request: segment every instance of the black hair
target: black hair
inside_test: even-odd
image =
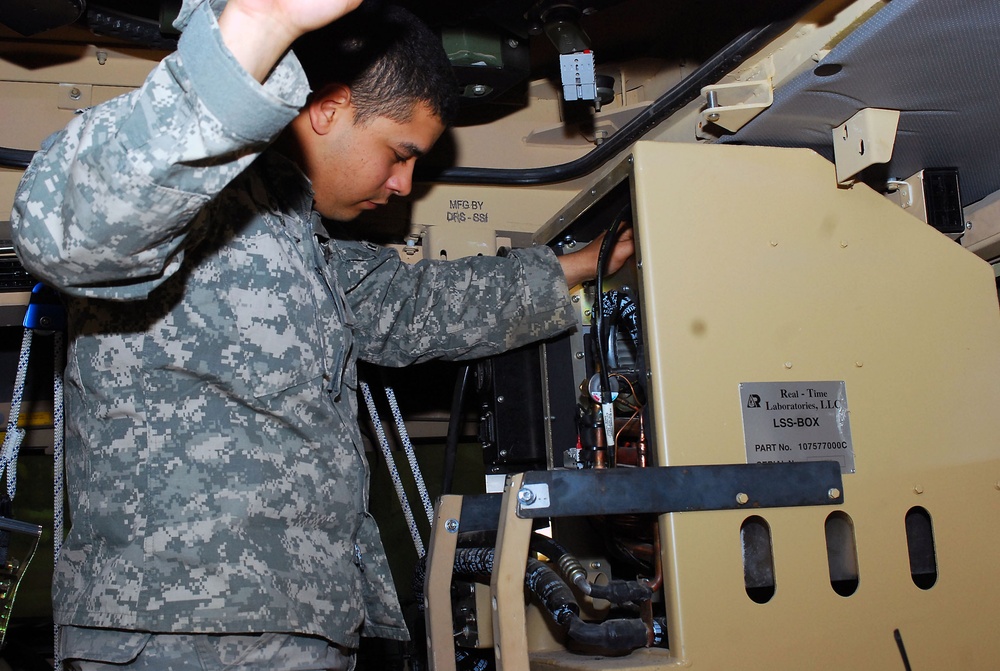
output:
[[[440,37],[413,14],[398,6],[382,5],[370,10],[363,4],[360,8],[326,27],[303,36],[292,47],[301,62],[314,92],[334,83],[350,86],[356,112],[355,123],[364,124],[380,116],[403,123],[411,119],[415,104],[423,103],[447,126],[454,122],[458,107],[458,85]]]

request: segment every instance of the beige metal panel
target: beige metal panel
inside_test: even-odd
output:
[[[844,477],[845,503],[841,508],[854,522],[861,580],[854,596],[839,597],[830,586],[823,522],[833,507],[675,514],[665,517],[662,537],[671,652],[683,661],[706,668],[777,669],[902,668],[893,630],[899,629],[911,661],[923,668],[992,668],[1000,650],[994,631],[1000,594],[997,537],[991,526],[1000,511],[1000,416],[991,410],[1000,400],[1000,323],[992,271],[987,264],[929,227],[914,227],[911,217],[866,187],[838,189],[833,165],[807,150],[639,143],[634,152],[636,214],[657,449],[660,465],[746,462],[739,383],[843,380],[846,384],[857,471]],[[766,604],[751,602],[744,590],[739,525],[751,514],[761,515],[771,527],[776,580],[775,596]],[[931,590],[919,590],[910,578],[904,520],[908,508],[919,505],[929,510],[934,526],[939,578]]]
[[[454,564],[462,502],[462,496],[445,495],[438,500],[426,560],[427,571],[425,579],[424,593],[426,602],[425,620],[426,624],[426,638],[429,666],[436,671],[454,671],[456,667],[451,597],[452,568]]]
[[[32,83],[0,81],[0,118],[4,118],[4,123],[0,128],[0,146],[19,149],[36,150],[47,136],[67,125],[73,118],[75,109],[95,105],[132,90],[127,87],[54,84],[50,83]],[[73,105],[68,93],[74,89],[80,92],[81,98],[78,105]]]
[[[9,220],[12,207],[17,186],[19,183],[24,171],[7,168],[0,168],[0,221],[5,221]]]
[[[1000,193],[995,193],[966,210],[968,230],[961,240],[963,245],[980,256],[988,260],[1000,258]]]
[[[497,236],[509,238],[523,232],[525,239],[513,241],[516,247],[530,242],[530,236],[575,194],[563,188],[552,187],[512,189],[508,187],[473,185],[436,185],[415,190],[412,206],[412,230],[423,237],[423,256],[429,259],[441,258],[442,250],[449,259],[479,255],[493,255],[497,252]]]
[[[134,87],[139,86],[156,63],[165,56],[166,52],[150,50],[52,42],[40,40],[28,40],[0,39],[0,80],[25,82],[56,83],[70,82],[96,85]]]
[[[75,109],[96,105],[139,86],[166,52],[44,40],[0,38],[0,116],[5,122],[0,128],[0,146],[31,150],[36,149],[45,137],[63,127],[72,119]]]

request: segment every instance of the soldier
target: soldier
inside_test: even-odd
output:
[[[414,161],[432,147],[454,115],[454,82],[439,40],[405,11],[352,12],[360,0],[231,0],[225,7],[204,0],[186,3],[176,24],[184,30],[177,50],[157,66],[140,89],[85,112],[44,143],[20,185],[12,218],[16,249],[25,267],[64,294],[71,328],[66,378],[67,464],[72,524],[54,575],[54,616],[61,632],[59,655],[75,668],[208,669],[350,669],[360,635],[407,638],[376,527],[366,511],[368,476],[357,420],[356,360],[399,366],[436,357],[481,357],[558,333],[574,324],[566,287],[595,274],[597,246],[558,259],[544,246],[499,257],[405,265],[391,250],[330,238],[320,218],[344,222],[410,191]],[[331,35],[313,44],[331,45],[329,73],[306,72],[290,47],[299,37],[333,22]],[[629,234],[614,247],[612,271],[632,253]]]

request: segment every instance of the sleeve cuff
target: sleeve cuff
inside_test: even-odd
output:
[[[567,313],[567,325],[573,321],[569,290],[560,264],[554,252],[544,244],[517,250],[513,253],[521,264],[528,293],[527,303],[535,312],[548,312]]]
[[[280,61],[263,86],[256,81],[242,68],[223,43],[216,18],[208,2],[203,2],[193,10],[179,42],[178,52],[195,92],[203,103],[231,133],[243,139],[266,142],[273,138],[297,115],[309,92],[307,80],[299,62],[291,51]]]

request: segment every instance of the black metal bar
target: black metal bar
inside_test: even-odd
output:
[[[788,463],[679,466],[653,468],[533,471],[524,475],[523,486],[518,498],[518,516],[524,518],[653,513],[824,505],[844,503],[840,464],[830,461]]]
[[[479,495],[463,495],[462,504],[460,531],[464,532],[487,531],[496,531],[498,527],[498,521],[501,513],[502,503],[502,494],[483,494]]]

